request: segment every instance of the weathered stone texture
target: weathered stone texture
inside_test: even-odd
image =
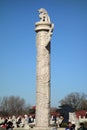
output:
[[[50,23],[49,21],[50,21],[47,16],[47,13],[45,18],[47,17],[46,21],[42,18],[42,14],[39,16],[43,19],[41,20],[35,24],[36,38],[37,55],[37,69],[36,84],[37,84],[36,87],[36,128],[45,129],[49,128],[50,120],[50,42],[53,28],[53,24]],[[40,11],[42,11],[41,9]]]

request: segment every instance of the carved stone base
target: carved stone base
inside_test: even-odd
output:
[[[57,130],[57,128],[55,127],[34,127],[33,130]]]

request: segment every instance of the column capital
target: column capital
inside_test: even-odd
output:
[[[51,23],[45,22],[36,22],[35,25],[35,30],[36,32],[41,31],[49,31],[51,29],[52,25]]]

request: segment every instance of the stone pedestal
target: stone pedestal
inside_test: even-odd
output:
[[[48,21],[44,15],[42,20],[41,18],[41,21],[36,23],[35,25],[36,37],[37,54],[37,67],[36,84],[36,124],[35,129],[40,130],[48,130],[50,129],[49,125],[50,127],[50,41],[52,33],[53,27],[52,29],[52,24]]]

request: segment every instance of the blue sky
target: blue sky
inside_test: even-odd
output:
[[[45,1],[37,0],[0,0],[0,97],[13,95],[15,96],[19,96],[23,98],[31,105],[35,105],[36,99],[36,92],[35,94],[36,88],[36,34],[34,30],[35,28],[35,22],[39,21],[39,15],[37,10],[43,7],[47,10],[50,17],[55,26],[52,38],[51,45],[51,102],[52,106],[58,106],[58,102],[66,96],[72,92],[87,93],[87,0],[43,0]]]

